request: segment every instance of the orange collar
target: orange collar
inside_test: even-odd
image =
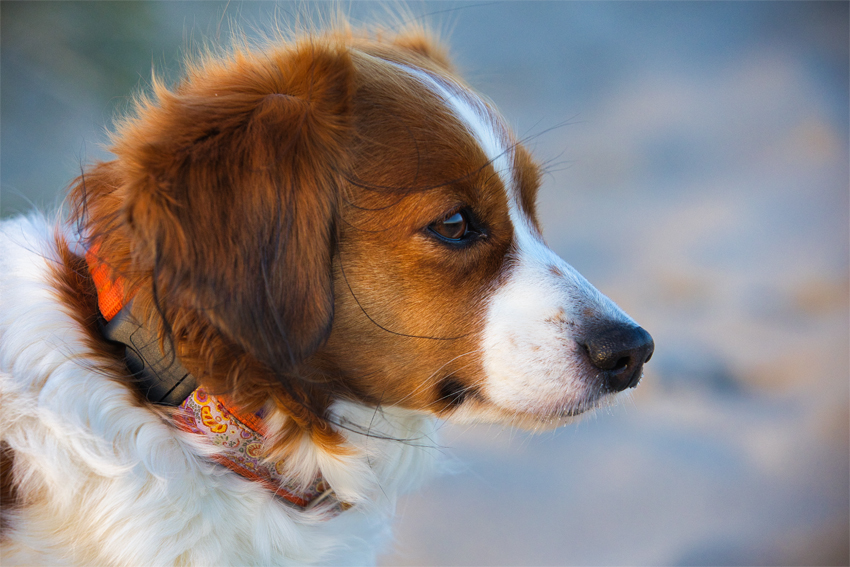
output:
[[[113,277],[112,270],[98,255],[99,245],[94,245],[86,252],[86,260],[96,288],[100,313],[107,322],[111,321],[121,310],[124,306],[124,278]]]
[[[146,327],[133,316],[132,295],[126,293],[126,280],[114,274],[114,270],[98,256],[98,247],[92,247],[85,256],[97,291],[99,309],[106,323],[100,327],[105,339],[125,345],[125,361],[139,391],[152,403],[175,407],[180,405],[198,385],[197,380],[180,362],[174,352],[170,341],[162,342],[157,334]]]
[[[173,417],[180,429],[203,437],[221,450],[212,459],[243,477],[258,483],[289,504],[301,510],[310,510],[321,504],[323,516],[332,517],[349,508],[350,504],[340,501],[319,472],[308,487],[298,486],[283,476],[282,463],[271,463],[261,458],[265,429],[261,414],[240,414],[226,397],[209,395],[202,387],[195,387],[198,381],[179,363],[168,345],[164,345],[167,352],[163,352],[160,341],[130,315],[133,293],[126,294],[124,278],[114,275],[112,270],[98,254],[99,247],[95,244],[86,252],[86,260],[96,288],[100,313],[107,323],[103,329],[105,338],[125,344],[127,366],[137,378],[147,399],[153,402],[178,407]]]

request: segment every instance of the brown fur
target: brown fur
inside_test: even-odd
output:
[[[55,244],[61,262],[50,265],[52,278],[51,287],[59,297],[61,303],[67,307],[68,312],[84,332],[88,348],[93,360],[102,366],[98,369],[104,376],[120,376],[127,373],[123,360],[123,348],[105,340],[99,328],[97,294],[94,283],[84,259],[72,253],[66,241],[60,237]]]
[[[182,361],[212,393],[228,393],[243,410],[254,411],[271,399],[291,418],[286,431],[272,432],[276,452],[284,451],[305,432],[328,451],[341,451],[342,438],[327,423],[327,407],[337,397],[442,412],[450,411],[460,396],[474,395],[483,373],[477,348],[486,289],[499,278],[513,241],[504,188],[487,159],[436,97],[426,97],[412,79],[378,58],[410,63],[445,74],[450,68],[445,54],[420,33],[399,36],[394,47],[340,32],[279,48],[262,56],[243,49],[224,59],[210,59],[189,69],[188,78],[171,90],[155,83],[153,96],[140,102],[136,114],[119,124],[112,145],[115,160],[94,165],[79,178],[73,190],[74,215],[105,261],[135,294],[134,311],[174,342]],[[458,210],[467,206],[489,230],[487,239],[459,251],[426,235],[425,228]],[[533,214],[538,172],[525,152],[518,154],[524,208]],[[91,322],[91,284],[67,281],[65,287],[86,286],[75,306]],[[69,259],[66,280],[79,269],[79,260]]]

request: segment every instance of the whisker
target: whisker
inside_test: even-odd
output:
[[[409,392],[405,397],[399,401],[402,402],[408,399],[423,389],[432,382],[442,369],[453,362],[463,357],[482,352],[484,350],[479,348],[459,355],[447,361],[434,371],[426,378],[420,382],[418,386]],[[466,365],[460,368],[465,368],[469,366]]]
[[[470,335],[467,333],[453,337],[438,337],[415,335],[397,332],[387,328],[377,322],[370,316],[354,293],[343,266],[341,251],[337,250],[337,255],[339,259],[340,270],[347,287],[352,297],[355,301],[358,307],[368,320],[383,331],[399,336],[409,338],[444,341],[449,341],[456,340]]]

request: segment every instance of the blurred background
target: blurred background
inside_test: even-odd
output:
[[[848,204],[848,6],[846,2],[621,3],[595,2],[409,3],[410,17],[423,17],[445,32],[459,67],[475,86],[492,98],[548,169],[539,204],[548,244],[652,333],[658,347],[639,388],[619,405],[555,432],[533,436],[510,429],[444,426],[442,440],[458,474],[445,475],[400,503],[395,544],[382,559],[383,565],[847,565],[850,476],[848,394],[850,378]],[[38,207],[57,208],[63,189],[84,163],[107,156],[101,146],[112,117],[128,107],[132,93],[148,86],[152,67],[169,79],[178,75],[182,56],[201,41],[227,37],[233,20],[248,32],[317,8],[310,4],[218,2],[5,2],[0,3],[0,181],[3,217]],[[383,19],[383,5],[355,2],[345,6],[355,20]]]

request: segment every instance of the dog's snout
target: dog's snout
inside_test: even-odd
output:
[[[601,370],[605,387],[610,391],[619,392],[636,386],[641,377],[643,364],[651,358],[654,350],[654,342],[650,334],[639,326],[623,324],[615,324],[603,328],[591,334],[582,342],[592,364]]]

